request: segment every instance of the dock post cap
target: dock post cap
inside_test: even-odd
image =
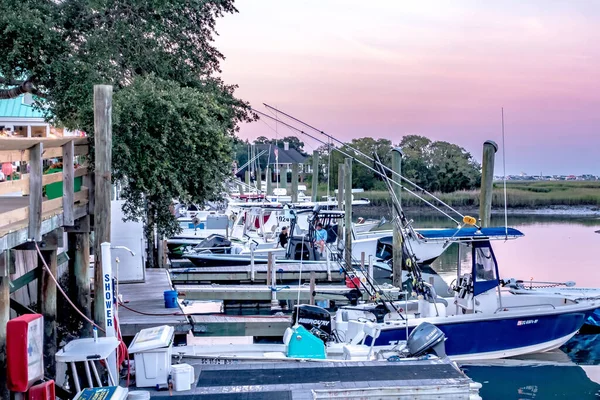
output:
[[[487,144],[492,145],[494,147],[494,151],[497,152],[498,150],[498,146],[494,141],[490,140],[486,140],[484,143],[484,147]]]
[[[404,154],[401,147],[397,146],[399,147],[395,147],[391,150],[399,153],[402,158]]]

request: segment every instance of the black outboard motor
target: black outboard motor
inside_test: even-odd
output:
[[[325,342],[329,341],[332,331],[332,318],[330,313],[325,309],[321,307],[309,305],[300,305],[295,308],[292,317],[292,326],[297,322],[313,334]]]
[[[429,354],[433,354],[441,358],[446,357],[445,346],[445,342],[446,338],[444,333],[434,325],[427,322],[423,322],[414,329],[409,336],[407,342],[407,348],[411,357],[417,357]]]
[[[217,234],[212,234],[198,244],[198,245],[193,249],[200,252],[206,250],[216,254],[229,254],[231,251],[231,241],[226,238],[225,236]]]

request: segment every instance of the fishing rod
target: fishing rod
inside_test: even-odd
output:
[[[287,117],[333,140],[338,143],[347,147],[354,151],[360,155],[368,159],[369,161],[374,162],[374,159],[363,153],[359,150],[353,147],[348,144],[341,141],[319,129],[282,111],[278,110],[276,111],[282,114]],[[430,196],[444,206],[461,217],[461,219],[465,217],[457,210],[434,195],[410,180],[399,173],[384,165],[382,166],[385,170],[395,175],[415,188],[415,189],[420,190]],[[263,103],[264,106],[274,111],[273,107],[265,103]]]
[[[460,227],[461,223],[444,211],[415,192],[407,188],[400,183],[395,181],[391,181],[396,185],[400,187],[407,192],[411,194],[441,213],[453,221]],[[310,134],[294,126],[278,120],[270,115],[266,114],[255,109],[251,109],[256,113],[272,120],[276,121],[293,130],[299,133],[301,133],[322,144],[326,144],[325,142]],[[333,147],[332,149],[346,156],[351,158],[371,171],[387,179],[387,175],[381,172],[376,170],[369,165],[352,155],[347,153],[339,148]]]

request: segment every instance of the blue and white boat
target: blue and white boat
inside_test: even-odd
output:
[[[497,261],[490,241],[494,239],[516,238],[524,235],[516,229],[496,228],[487,229],[463,228],[464,232],[455,231],[448,242],[459,242],[462,249],[466,247],[467,251],[462,253],[467,259],[466,270],[462,268],[464,261],[457,270],[457,278],[451,285],[452,296],[438,296],[432,286],[416,277],[413,291],[418,295],[412,300],[361,304],[338,309],[332,322],[341,336],[352,335],[347,320],[368,320],[377,322],[381,328],[381,333],[375,340],[375,347],[390,348],[405,341],[412,330],[422,322],[428,322],[438,327],[446,336],[446,353],[455,360],[477,360],[510,357],[556,349],[568,341],[582,327],[586,320],[600,304],[600,299],[595,298],[538,293],[535,297],[519,295],[502,288]],[[440,232],[440,237],[448,238],[447,233]]]

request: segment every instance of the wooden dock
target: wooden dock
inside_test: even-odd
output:
[[[174,286],[180,295],[189,300],[217,300],[230,301],[239,300],[262,301],[271,301],[275,292],[275,300],[297,300],[299,291],[301,301],[310,301],[312,292],[309,286],[305,284],[299,288],[297,285],[279,285],[275,288],[265,285],[221,285],[217,284],[207,285],[198,285],[180,284]],[[344,295],[352,290],[344,285],[320,285],[315,288],[316,294],[314,299],[329,299],[342,301],[345,300]],[[395,288],[388,292],[396,291],[399,294],[399,289]],[[364,292],[363,297],[368,296]]]
[[[123,336],[133,336],[141,329],[163,325],[170,325],[174,327],[176,334],[186,334],[192,327],[190,322],[179,307],[175,309],[168,309],[164,307],[164,301],[163,292],[172,289],[167,270],[161,269],[146,269],[145,278],[145,282],[139,283],[133,283],[119,284],[119,292],[122,296],[126,307],[120,306],[118,310],[119,321]],[[151,315],[143,315],[137,312]]]
[[[458,369],[448,360],[428,360],[393,362],[376,361],[364,362],[243,362],[219,365],[219,360],[201,360],[190,358],[183,361],[194,366],[196,379],[192,386],[191,390],[171,393],[158,392],[153,389],[142,389],[149,391],[152,399],[161,400],[177,398],[244,400],[253,399],[305,400],[326,399],[434,399],[449,398],[459,400],[469,400],[480,399],[479,394],[480,384],[475,382]]]
[[[250,265],[243,266],[194,267],[190,262],[183,260],[177,261],[173,260],[170,272],[172,282],[176,284],[191,283],[232,283],[255,282],[267,282],[268,268],[268,264],[256,264],[253,269]],[[315,278],[317,282],[341,282],[345,277],[340,273],[339,269],[333,261],[328,267],[326,263],[318,264],[277,264],[275,267],[275,277],[278,282],[298,282],[301,276],[303,281],[308,282],[310,279],[311,272],[315,272]]]

